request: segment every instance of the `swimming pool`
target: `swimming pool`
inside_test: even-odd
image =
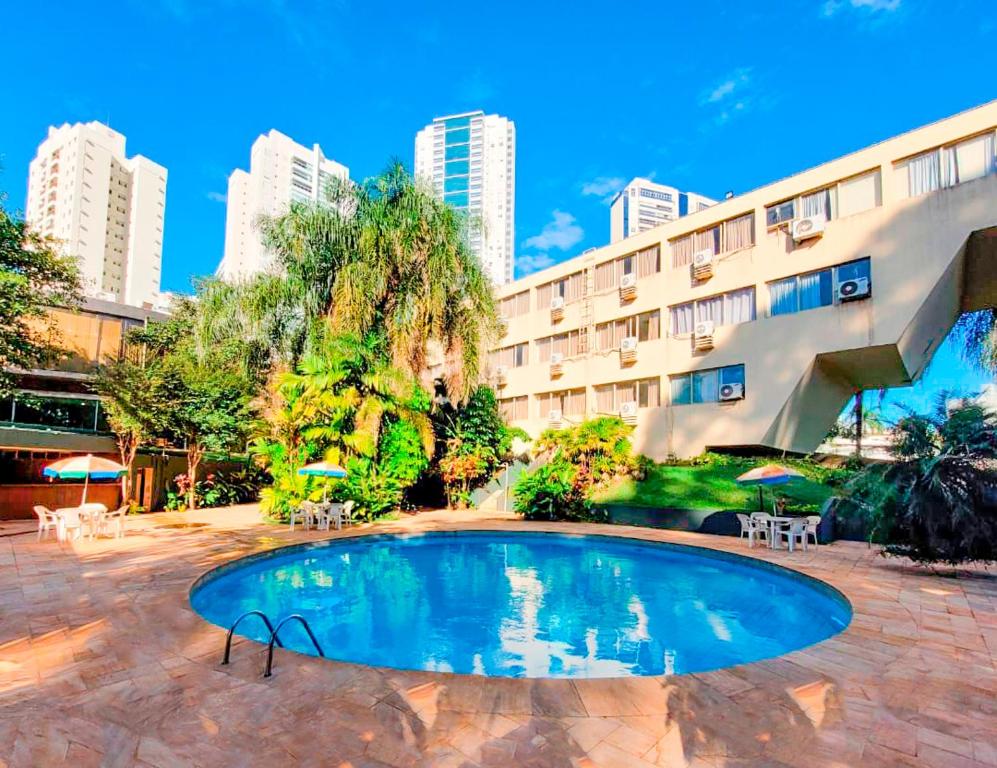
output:
[[[816,643],[842,631],[851,620],[851,606],[837,591],[819,581],[755,560],[706,549],[604,536],[498,532],[443,532],[403,536],[368,536],[289,547],[240,560],[205,574],[191,590],[191,606],[208,621],[227,628],[243,612],[257,608],[275,620],[296,612],[306,617],[328,658],[379,666],[494,676],[540,678],[596,678],[700,672],[776,656]],[[306,653],[315,653],[302,629],[291,623],[280,632],[286,647]],[[240,625],[238,633],[266,643],[269,635],[253,617]]]

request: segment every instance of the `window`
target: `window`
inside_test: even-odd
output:
[[[862,277],[871,278],[870,259],[862,259],[835,267],[794,276],[769,283],[770,303],[770,316],[793,313],[830,305],[834,303],[834,288],[843,281]]]
[[[15,395],[12,409],[6,409],[0,418],[19,425],[89,432],[105,432],[109,431],[100,406],[100,401],[96,398],[62,397],[45,394],[20,392]]]
[[[720,389],[724,385],[737,383],[745,387],[745,369],[743,364],[723,367],[682,374],[670,377],[671,405],[682,405],[718,402]]]
[[[461,177],[449,177],[444,180],[444,193],[457,192],[466,192],[468,188],[468,177],[463,176]]]
[[[500,300],[500,316],[506,318],[511,318],[521,316],[529,313],[530,309],[530,294],[528,290]]]
[[[583,297],[585,292],[584,272],[578,272],[563,278],[542,285],[537,287],[537,309],[546,309],[550,307],[551,297],[556,296],[564,298],[566,303],[577,300]]]
[[[881,205],[881,179],[879,170],[866,173],[840,182],[838,188],[838,217],[845,217],[871,209]]]
[[[461,159],[466,159],[470,157],[469,146],[470,145],[465,144],[461,145],[449,145],[446,147],[444,157],[446,161]]]
[[[583,353],[583,334],[588,332],[584,329],[578,329],[542,338],[535,341],[539,362],[544,363],[549,362],[552,353],[559,353],[566,357],[573,357]]]
[[[717,326],[737,324],[752,321],[756,318],[755,288],[753,286],[671,307],[671,335],[689,334],[693,332],[694,322],[713,321]]]
[[[906,178],[909,198],[986,176],[997,172],[997,148],[995,144],[995,134],[992,130],[986,133],[963,140],[952,145],[931,150],[911,158],[899,166],[901,172]]]
[[[694,253],[709,249],[715,254],[726,253],[754,245],[754,213],[748,213],[726,220],[710,227],[670,241],[673,267],[681,267],[691,264]]]
[[[652,199],[665,201],[666,202],[672,202],[673,198],[672,194],[655,190],[640,188],[640,196]]]
[[[563,416],[584,417],[586,408],[585,388],[542,393],[536,396],[538,404],[538,417],[546,420],[552,410],[560,410]]]
[[[595,290],[599,292],[615,288],[623,275],[636,272],[639,279],[660,272],[660,248],[657,244],[641,251],[632,253],[597,265],[595,269]]]
[[[660,310],[654,310],[613,321],[597,324],[596,329],[596,343],[598,351],[606,351],[619,348],[624,337],[637,337],[639,341],[651,341],[660,338]]]
[[[528,395],[516,397],[499,399],[498,403],[501,416],[507,422],[519,421],[528,419]]]
[[[493,350],[490,354],[490,361],[493,368],[500,366],[508,368],[516,368],[524,366],[528,364],[528,342],[523,342],[518,344],[509,346],[498,350]]]
[[[787,221],[791,221],[795,216],[795,200],[790,200],[766,207],[766,226],[771,227]]]
[[[658,377],[598,385],[594,387],[596,398],[596,412],[617,414],[625,402],[637,402],[639,407],[658,407],[660,403],[660,381]]]

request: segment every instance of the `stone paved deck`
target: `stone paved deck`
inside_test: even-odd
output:
[[[943,578],[876,557],[863,545],[841,543],[805,555],[754,549],[753,554],[822,578],[846,593],[856,612],[847,631],[814,647],[769,661],[687,676],[614,680],[514,680],[377,669],[279,652],[274,678],[262,680],[262,647],[241,640],[228,667],[218,666],[225,632],[201,620],[188,606],[188,587],[206,569],[245,554],[327,534],[295,533],[262,524],[253,508],[244,507],[179,515],[166,513],[130,520],[127,538],[63,545],[23,535],[0,538],[0,766],[267,766],[575,766],[582,767],[707,766],[929,766],[933,768],[997,767],[997,581],[993,577]],[[462,513],[432,513],[378,527],[378,531],[459,528],[543,528],[624,535],[746,552],[736,540],[655,530],[591,525],[544,526]]]

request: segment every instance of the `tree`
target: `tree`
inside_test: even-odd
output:
[[[128,474],[122,478],[122,499],[128,499],[128,481],[132,476],[134,462],[138,449],[152,437],[160,426],[160,415],[164,410],[163,405],[157,401],[158,386],[152,379],[150,370],[126,358],[98,368],[93,386],[95,391],[102,396],[101,406],[106,415],[110,428],[114,432],[122,464],[128,468]]]
[[[10,369],[28,369],[41,367],[49,357],[58,352],[58,334],[45,309],[52,306],[76,306],[80,300],[80,277],[74,259],[57,255],[54,242],[31,231],[22,218],[4,208],[5,195],[0,194],[0,397],[12,393],[14,380]]]
[[[846,509],[855,507],[865,518],[874,538],[882,542],[885,554],[909,557],[916,562],[943,562],[954,564],[970,561],[997,561],[997,416],[974,402],[948,403],[946,393],[942,393],[933,412],[925,414],[909,413],[896,424],[893,450],[895,464],[870,466],[850,482]]]
[[[988,308],[980,311],[964,313],[957,321],[952,332],[963,358],[972,365],[982,371],[990,373],[997,373],[997,308]]]
[[[197,311],[195,302],[180,300],[174,308],[174,313],[169,320],[132,331],[129,337],[131,342],[145,345],[147,374],[153,387],[150,398],[156,409],[154,421],[158,435],[185,447],[188,467],[188,508],[195,508],[198,470],[206,451],[228,452],[243,448],[252,418],[251,403],[255,389],[253,380],[247,373],[243,362],[246,348],[242,339],[233,339],[204,350],[197,350],[191,328]]]
[[[276,254],[289,282],[300,290],[300,304],[306,320],[328,315],[335,330],[362,338],[374,331],[383,334],[393,365],[418,378],[423,373],[430,348],[438,346],[442,354],[448,391],[461,401],[467,397],[479,378],[481,349],[497,330],[497,314],[490,284],[467,242],[467,221],[451,207],[436,199],[430,190],[417,185],[398,162],[393,164],[382,174],[359,184],[340,182],[329,186],[327,205],[295,205],[282,217],[263,221],[264,242]]]

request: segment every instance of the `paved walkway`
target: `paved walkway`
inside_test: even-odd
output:
[[[284,766],[586,766],[720,766],[920,766],[966,768],[997,766],[997,579],[985,575],[946,579],[873,556],[864,545],[840,543],[808,554],[752,550],[755,556],[785,564],[828,581],[849,596],[856,613],[847,631],[816,646],[773,660],[703,674],[616,680],[517,680],[376,669],[278,651],[274,678],[262,680],[262,647],[241,640],[228,667],[218,666],[225,633],[194,615],[187,602],[190,585],[204,570],[239,556],[308,538],[355,534],[300,533],[262,524],[253,506],[184,514],[166,513],[130,519],[125,539],[60,545],[25,535],[0,538],[0,766]],[[376,531],[425,530],[462,527],[601,532],[746,552],[738,540],[655,530],[594,525],[541,525],[464,513],[438,512],[377,526]]]

